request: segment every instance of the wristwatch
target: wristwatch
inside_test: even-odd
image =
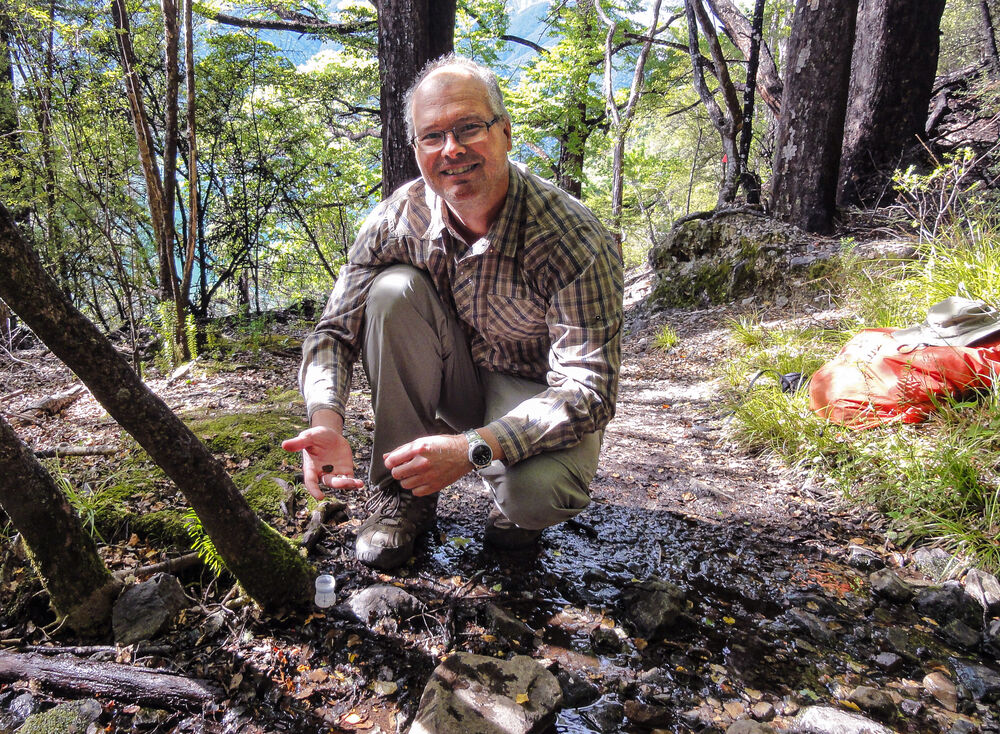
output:
[[[468,459],[476,469],[481,469],[490,465],[493,460],[493,453],[491,448],[475,430],[471,429],[464,432],[469,444],[468,455]]]

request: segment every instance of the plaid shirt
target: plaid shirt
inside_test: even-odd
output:
[[[614,415],[619,373],[623,299],[622,261],[613,241],[594,215],[573,197],[512,163],[507,200],[486,236],[469,246],[446,223],[444,202],[418,179],[404,186],[374,209],[362,226],[314,333],[305,341],[299,379],[310,418],[316,409],[329,408],[343,415],[350,384],[351,367],[360,350],[365,303],[369,287],[382,267],[403,262],[427,272],[444,303],[455,311],[469,335],[473,360],[481,369],[523,377],[547,384],[548,388],[490,424],[509,465],[539,452],[573,446],[586,434],[603,428]]]

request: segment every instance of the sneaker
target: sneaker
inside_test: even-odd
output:
[[[377,487],[364,505],[369,517],[361,524],[356,537],[356,554],[359,561],[371,567],[387,570],[400,566],[412,556],[416,537],[434,524],[438,494],[417,498],[409,491],[402,489],[397,482],[389,480]]]
[[[494,507],[490,512],[486,523],[484,535],[484,542],[496,548],[506,550],[518,550],[527,548],[536,544],[542,533],[541,528],[536,530],[521,528],[507,518],[498,508]]]

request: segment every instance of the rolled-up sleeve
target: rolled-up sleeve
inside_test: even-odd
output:
[[[310,420],[315,411],[324,408],[332,409],[343,417],[350,389],[352,368],[360,350],[362,328],[367,297],[372,282],[385,263],[380,258],[380,245],[385,239],[383,219],[378,208],[365,221],[350,251],[348,261],[341,269],[337,281],[314,332],[303,343],[303,358],[299,373],[299,384]]]

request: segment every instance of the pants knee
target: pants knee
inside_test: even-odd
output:
[[[426,289],[429,283],[426,275],[417,269],[407,265],[395,265],[387,268],[375,277],[370,288],[366,305],[366,312],[369,318],[384,317],[395,312],[402,307],[411,307],[411,300],[415,293]]]

